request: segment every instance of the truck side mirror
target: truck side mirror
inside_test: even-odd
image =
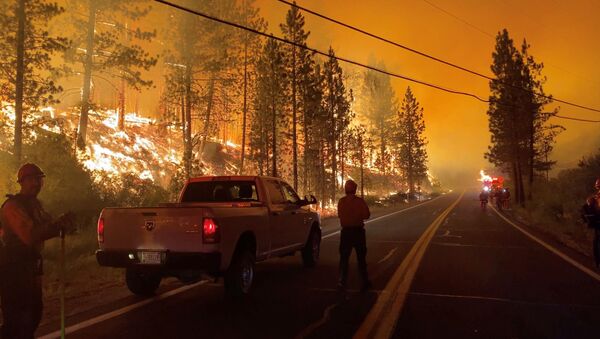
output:
[[[305,199],[308,203],[309,204],[317,204],[317,200],[315,196],[314,195],[310,195],[310,198],[306,197]]]

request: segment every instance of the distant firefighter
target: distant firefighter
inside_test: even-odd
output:
[[[483,190],[482,190],[479,196],[480,204],[482,209],[486,209],[488,203],[489,197],[489,189],[485,189]]]
[[[591,196],[587,199],[582,211],[583,217],[585,221],[589,227],[594,229],[593,251],[595,260],[595,263],[598,268],[600,268],[600,178],[598,178],[595,183],[594,187],[596,191],[594,195]]]
[[[58,236],[61,232],[69,232],[74,229],[73,218],[71,214],[66,214],[54,221],[51,217],[43,208],[41,203],[37,198],[43,186],[45,174],[37,165],[29,163],[22,166],[19,170],[17,176],[21,188],[19,193],[14,195],[8,195],[0,211],[0,220],[2,228],[2,233],[0,245],[0,295],[3,318],[2,332],[1,338],[9,338],[28,339],[33,338],[42,316],[42,290],[41,277],[43,273],[43,262],[41,252],[45,240]]]

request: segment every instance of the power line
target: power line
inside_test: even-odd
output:
[[[600,123],[600,120],[593,120],[577,118],[569,117],[559,115],[555,115],[552,117],[555,117],[563,119],[572,120],[582,122],[599,123]]]
[[[332,18],[285,0],[276,0],[282,3],[295,7],[313,15],[355,31],[373,38],[395,46],[424,57],[471,74],[490,80],[494,80],[494,78],[484,74],[461,66],[456,64],[417,50],[407,46],[382,37]]]
[[[319,17],[323,19],[376,39],[406,50],[424,57],[471,74],[488,80],[499,81],[500,80],[481,73],[439,58],[423,52],[414,49],[407,46],[382,37],[332,18],[314,11],[290,2],[286,0],[276,0],[280,2],[299,9]],[[582,105],[543,94],[508,83],[500,82],[506,85],[532,94],[544,98],[578,108],[595,112],[600,113],[600,109]]]
[[[228,25],[244,30],[272,39],[310,51],[323,56],[345,62],[350,64],[368,69],[393,77],[398,78],[453,94],[461,95],[471,97],[477,100],[485,103],[489,103],[489,100],[484,99],[475,94],[447,88],[399,74],[394,73],[372,66],[367,65],[353,60],[338,56],[332,55],[328,53],[308,46],[304,44],[300,44],[289,40],[248,27],[226,20],[209,15],[205,13],[163,0],[153,0],[156,2],[193,14],[200,16],[204,18]]]
[[[488,32],[483,30],[467,21],[442,8],[427,0],[421,0],[423,1],[432,7],[450,16],[468,26],[489,37],[493,39],[495,38],[494,35]]]
[[[445,14],[466,25],[482,34],[487,36],[493,39],[496,39],[492,34],[485,30],[475,25],[445,9],[427,0],[421,0],[432,7],[437,10]],[[583,80],[590,82],[595,82],[595,85],[598,85],[598,82],[575,72],[569,71],[563,68],[556,65],[545,62],[544,64],[551,67],[556,69],[566,74],[577,77]]]
[[[422,85],[449,93],[473,98],[481,102],[490,103],[490,101],[482,98],[475,94],[446,88],[441,86],[416,79],[406,76],[390,72],[379,68],[367,65],[353,60],[338,56],[332,55],[314,48],[309,47],[305,44],[301,44],[287,40],[283,38],[262,32],[256,29],[248,27],[223,19],[215,17],[199,11],[195,10],[164,0],[154,0],[154,1],[173,8],[177,9],[214,21],[231,26],[260,35],[267,38],[308,50],[320,55],[350,64],[375,71],[376,72]],[[584,119],[570,118],[572,120],[586,121]],[[587,122],[600,122],[590,120]],[[563,117],[555,115],[555,117],[563,118]]]

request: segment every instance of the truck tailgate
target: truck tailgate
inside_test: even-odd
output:
[[[104,250],[130,250],[134,249],[155,250],[161,250],[176,249],[182,252],[199,252],[202,248],[202,219],[206,209],[199,207],[190,208],[157,207],[153,208],[106,208],[101,215],[104,222],[104,242],[100,243],[100,248]]]

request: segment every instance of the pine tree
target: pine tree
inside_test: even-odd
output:
[[[330,191],[330,197],[332,201],[335,201],[338,188],[338,172],[340,149],[340,137],[345,133],[348,128],[350,120],[350,105],[343,80],[343,72],[335,56],[334,50],[330,47],[329,52],[330,58],[323,64],[324,86],[324,110],[327,114],[327,122],[328,132],[325,139],[328,151],[331,172]]]
[[[83,72],[82,99],[77,143],[80,148],[85,147],[88,121],[88,112],[93,106],[90,96],[91,92],[92,80],[95,74],[102,73],[121,80],[135,90],[152,85],[152,81],[144,79],[142,72],[150,70],[157,63],[157,58],[145,51],[139,43],[152,41],[157,32],[143,31],[138,28],[134,30],[129,28],[129,22],[133,23],[146,15],[150,11],[150,7],[142,8],[143,0],[128,1],[110,0],[69,0],[69,11],[73,14],[72,21],[74,34],[72,38],[74,42],[73,47],[66,56],[76,65],[81,65]],[[124,112],[120,112],[120,120],[122,123]],[[80,17],[77,13],[86,13],[85,17]]]
[[[525,195],[524,176],[529,176],[529,192],[527,196],[531,198],[531,190],[536,170],[547,170],[552,166],[552,162],[545,159],[547,155],[551,150],[554,139],[563,128],[557,125],[548,125],[547,122],[550,117],[558,113],[558,111],[547,113],[542,111],[544,106],[551,100],[532,93],[543,93],[542,86],[546,79],[540,75],[544,65],[536,63],[529,53],[529,46],[525,41],[520,52],[515,46],[506,29],[497,35],[495,50],[492,55],[493,61],[491,68],[496,78],[490,82],[490,104],[488,109],[489,127],[491,134],[491,144],[485,156],[491,163],[509,173],[515,189],[515,199],[518,204],[525,205]]]
[[[21,162],[23,137],[24,121],[24,115],[45,106],[57,103],[55,95],[63,89],[54,82],[60,73],[58,68],[54,67],[50,61],[53,55],[68,48],[68,40],[63,37],[52,36],[48,30],[48,22],[65,11],[57,3],[41,0],[17,0],[0,4],[0,69],[3,75],[0,79],[0,96],[3,101],[15,104],[14,158],[17,163]]]
[[[420,183],[422,179],[426,178],[427,164],[426,140],[423,134],[425,130],[425,124],[423,118],[423,110],[414,96],[410,87],[408,87],[398,113],[395,125],[395,140],[397,144],[396,155],[397,166],[401,171],[407,182],[410,196],[415,192],[415,185]]]
[[[324,94],[324,78],[320,64],[306,64],[310,69],[302,72],[309,75],[303,79],[300,87],[302,92],[303,114],[303,139],[304,143],[303,152],[303,194],[318,193],[320,186],[324,179],[324,168],[321,167],[320,154],[325,151],[321,147],[327,128],[325,125],[327,116],[323,106]],[[322,201],[324,197],[317,194]]]
[[[272,39],[268,39],[257,63],[256,95],[253,107],[254,111],[250,144],[254,152],[253,157],[257,162],[261,174],[267,173],[273,176],[278,176],[278,163],[279,157],[278,148],[281,142],[279,137],[283,126],[285,126],[283,111],[286,102],[287,86],[286,72],[283,53],[280,44]]]
[[[256,73],[252,67],[256,65],[256,57],[260,52],[261,45],[259,37],[244,30],[239,37],[243,46],[243,88],[242,121],[242,134],[240,164],[238,174],[244,173],[245,160],[246,154],[247,123],[248,117],[249,78]],[[267,25],[264,19],[260,17],[258,8],[254,8],[254,0],[244,0],[241,5],[240,11],[241,21],[245,26],[253,28],[263,32]]]
[[[527,154],[528,161],[527,165],[528,169],[529,188],[527,196],[530,201],[533,196],[533,188],[536,172],[549,171],[556,162],[548,159],[548,155],[552,151],[556,136],[564,130],[563,126],[552,124],[548,124],[549,119],[559,113],[557,109],[549,113],[543,112],[544,106],[552,102],[551,95],[550,98],[545,97],[543,85],[546,81],[546,77],[542,76],[543,64],[536,62],[533,56],[529,54],[530,45],[524,39],[521,49],[520,55],[523,60],[523,67],[522,74],[524,88],[528,90],[521,93],[521,99],[519,104],[528,118],[527,122],[529,129],[526,136],[528,145]],[[532,93],[538,93],[538,96]]]
[[[296,191],[298,188],[298,123],[299,109],[304,106],[298,102],[304,97],[298,95],[299,89],[306,80],[309,70],[308,65],[311,61],[311,54],[306,50],[291,44],[286,44],[284,48],[285,53],[286,67],[290,76],[289,80],[291,91],[290,102],[291,100],[292,126],[291,138],[292,146],[292,160],[293,186]],[[305,20],[297,7],[291,6],[287,13],[285,23],[280,25],[284,38],[299,45],[305,45],[310,32],[304,30]]]

